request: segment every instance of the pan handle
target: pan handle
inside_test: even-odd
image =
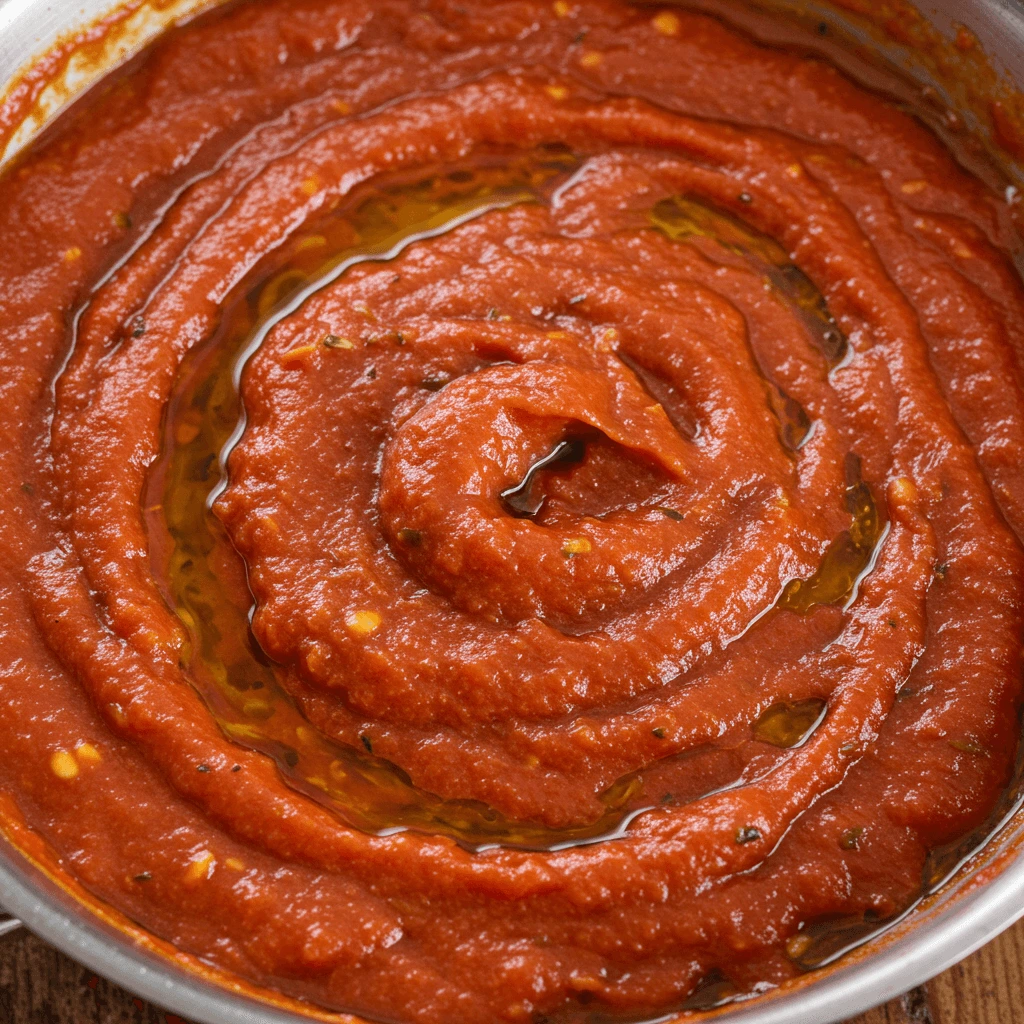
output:
[[[15,932],[22,928],[22,922],[8,913],[0,906],[0,939]]]

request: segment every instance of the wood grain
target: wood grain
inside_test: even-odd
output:
[[[982,949],[932,981],[885,1006],[853,1019],[847,1024],[1017,1024],[1024,1021],[1024,920]]]
[[[16,933],[0,941],[0,1020],[5,1024],[184,1024],[179,1017],[170,1016],[98,977],[33,936],[23,933]]]
[[[29,934],[17,933],[0,941],[0,1024],[189,1024],[181,1018],[152,1006],[98,977]],[[846,1024],[1019,1024],[1024,1021],[1024,920],[989,945],[933,981],[892,1002],[853,1019]]]

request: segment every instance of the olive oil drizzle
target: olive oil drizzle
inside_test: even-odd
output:
[[[753,727],[754,738],[758,741],[785,749],[793,749],[802,746],[824,719],[827,709],[827,702],[819,698],[809,698],[799,701],[783,701],[770,706],[759,717]]]
[[[408,830],[449,837],[471,850],[502,846],[551,851],[621,836],[635,816],[652,808],[635,806],[644,784],[638,772],[622,778],[600,796],[606,810],[595,822],[561,829],[511,820],[477,801],[446,800],[417,788],[399,767],[373,754],[370,736],[358,750],[331,740],[310,725],[279,679],[280,669],[263,653],[250,628],[252,604],[241,561],[210,506],[226,484],[226,459],[245,428],[239,386],[244,366],[276,324],[356,263],[391,260],[413,242],[437,236],[489,211],[522,203],[543,202],[579,165],[580,159],[561,147],[512,155],[488,156],[462,166],[370,189],[304,228],[282,254],[271,256],[225,300],[219,329],[187,359],[165,414],[163,453],[151,471],[145,500],[156,579],[188,634],[181,663],[227,737],[241,745],[272,757],[285,781],[359,830],[382,835]],[[819,295],[799,272],[788,271],[780,248],[691,200],[674,199],[659,203],[651,217],[659,227],[665,202],[684,213],[674,221],[675,238],[690,235],[689,224],[735,248],[754,237],[754,252],[796,285],[797,303],[815,315],[824,334],[832,322]],[[781,425],[789,446],[796,449],[810,422],[796,403],[780,392],[779,404],[789,422]],[[524,504],[517,514],[532,514],[531,476],[511,499]],[[553,461],[575,457],[575,446],[570,443]]]
[[[650,213],[651,225],[674,241],[683,241],[692,238],[707,238],[730,252],[743,258],[764,275],[774,291],[796,310],[831,370],[845,362],[849,349],[849,342],[830,312],[825,298],[807,275],[793,262],[784,248],[775,240],[734,215],[698,197],[684,195],[671,197],[658,202]]]
[[[815,341],[830,371],[844,364],[852,349],[830,311],[823,295],[776,241],[730,213],[694,196],[675,196],[659,201],[650,212],[651,225],[673,241],[682,242],[695,238],[706,239],[743,258],[765,276],[772,289],[795,310]],[[888,524],[880,517],[869,486],[861,479],[859,458],[852,454],[848,457],[845,501],[852,518],[850,527],[831,542],[817,571],[808,579],[788,581],[774,608],[805,614],[820,605],[840,604],[847,608],[856,597],[859,582],[871,569],[888,532]],[[810,438],[814,424],[801,405],[774,382],[762,368],[768,404],[777,421],[780,439],[784,447],[794,453]]]
[[[501,492],[499,497],[509,514],[517,518],[534,518],[540,513],[546,500],[543,494],[536,496],[534,490],[538,475],[545,470],[582,461],[585,453],[585,441],[581,438],[568,438],[558,443],[551,452],[531,465],[520,483]]]
[[[880,545],[887,533],[887,524],[881,520],[869,487],[858,479],[848,485],[845,496],[847,508],[852,518],[851,525],[829,544],[818,570],[808,578],[791,580],[784,589],[777,603],[777,608],[805,614],[817,606],[841,604],[847,607],[855,598],[859,582],[872,565]]]

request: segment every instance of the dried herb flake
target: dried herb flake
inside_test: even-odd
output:
[[[948,740],[950,746],[959,751],[976,756],[988,757],[988,754],[984,747],[976,741],[971,739],[965,740],[957,740]]]
[[[343,349],[350,350],[356,347],[349,339],[329,333],[324,337],[323,342],[324,346],[331,349]]]
[[[839,841],[840,847],[845,850],[856,850],[859,846],[859,841],[865,831],[864,826],[856,826],[848,829],[844,832]]]

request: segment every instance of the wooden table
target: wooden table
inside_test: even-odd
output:
[[[158,1010],[101,979],[33,937],[21,932],[0,941],[0,1023],[5,1024],[189,1024],[178,1017]],[[852,1020],[847,1024],[1024,1024],[1024,920],[988,946],[938,978],[895,1001]]]

